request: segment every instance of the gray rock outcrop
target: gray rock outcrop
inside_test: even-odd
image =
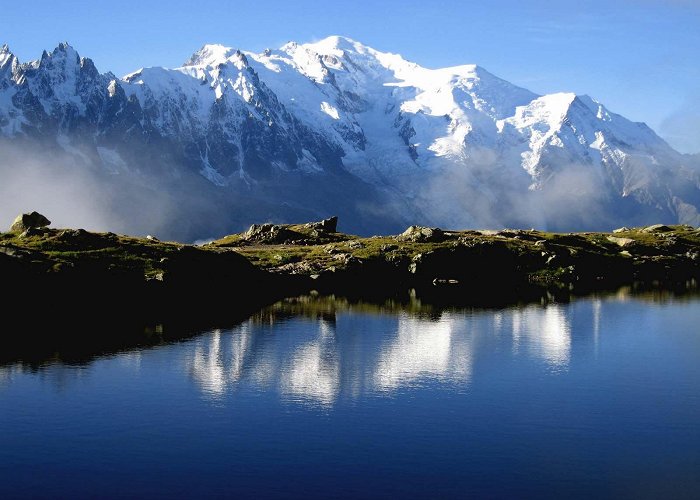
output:
[[[319,231],[323,231],[329,233],[337,233],[337,227],[338,217],[334,216],[327,219],[317,222],[313,222],[305,224],[305,227]]]
[[[34,212],[21,214],[17,216],[10,227],[10,231],[21,233],[30,229],[41,228],[51,225],[51,221],[40,213],[33,211]]]
[[[447,237],[441,229],[414,225],[410,227],[396,238],[401,241],[424,242],[443,242]]]
[[[282,244],[294,239],[298,235],[284,226],[268,223],[265,224],[254,224],[243,234],[246,240],[254,242]]]
[[[668,232],[673,231],[671,230],[673,229],[666,225],[660,224],[656,224],[654,225],[648,226],[642,229],[641,231],[647,233],[653,233]]]

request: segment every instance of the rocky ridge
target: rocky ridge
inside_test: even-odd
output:
[[[17,231],[0,234],[0,271],[17,298],[30,297],[58,308],[67,306],[98,308],[128,307],[130,311],[160,314],[204,308],[230,307],[239,303],[252,307],[289,296],[317,291],[321,293],[396,296],[413,289],[429,294],[443,293],[455,300],[479,300],[484,304],[543,296],[549,293],[581,293],[630,285],[694,288],[700,278],[700,230],[689,226],[655,226],[622,229],[614,233],[547,233],[535,230],[450,231],[414,226],[401,235],[364,238],[337,232],[332,220],[296,225],[254,225],[247,232],[226,237],[201,246],[159,241],[155,238],[136,238],[108,233],[93,233],[78,229],[44,229],[35,233]]]

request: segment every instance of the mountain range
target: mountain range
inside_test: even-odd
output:
[[[240,230],[254,221],[291,222],[339,215],[342,230],[364,234],[396,231],[415,223],[453,228],[482,227],[527,227],[572,231],[661,222],[700,225],[700,157],[678,153],[645,124],[629,121],[590,97],[566,92],[541,96],[499,78],[477,65],[430,69],[347,38],[333,36],[314,43],[288,43],[279,49],[253,53],[217,45],[205,45],[178,68],[146,67],[123,77],[98,72],[94,63],[65,42],[35,61],[21,63],[5,44],[0,50],[0,154],[0,215],[8,218],[20,209],[44,209],[70,224],[192,240]]]

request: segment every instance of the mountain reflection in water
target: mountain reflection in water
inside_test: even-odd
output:
[[[433,381],[467,387],[472,377],[472,366],[482,347],[494,342],[508,346],[512,352],[539,359],[552,371],[566,370],[570,360],[572,343],[571,307],[564,305],[529,306],[495,311],[446,311],[429,314],[404,311],[389,315],[372,311],[359,311],[324,302],[315,305],[312,301],[300,308],[300,303],[289,301],[264,310],[230,331],[215,330],[211,335],[198,338],[188,363],[188,371],[207,397],[216,400],[241,386],[278,393],[286,400],[329,407],[340,397],[356,398],[370,393],[387,393]],[[600,298],[582,303],[591,322],[590,331],[597,331],[601,313]]]
[[[123,342],[110,343],[106,351],[55,349],[45,357],[16,357],[0,366],[0,498],[129,496],[181,498],[208,496],[246,498],[332,497],[425,498],[483,497],[628,498],[695,498],[699,490],[700,436],[697,431],[700,387],[700,300],[695,296],[653,295],[631,297],[623,293],[562,302],[489,309],[437,306],[417,300],[370,303],[315,296],[285,300],[264,309],[233,327],[198,332],[183,325],[153,327],[141,347],[116,350]]]

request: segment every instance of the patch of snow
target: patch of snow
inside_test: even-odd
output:
[[[214,184],[218,186],[226,186],[226,179],[209,164],[207,162],[199,172],[202,176],[206,178]]]
[[[9,47],[7,45],[3,45],[0,49],[0,69],[13,62],[14,60],[14,55],[9,51]]]
[[[57,134],[56,140],[59,146],[66,152],[82,159],[84,162],[89,163],[90,159],[84,152],[72,145],[71,140],[67,135],[63,134]]]
[[[110,97],[114,97],[115,93],[116,95],[117,85],[118,85],[116,80],[111,80],[107,88],[108,93]]]
[[[339,115],[338,110],[327,102],[323,101],[325,102],[322,102],[320,107],[323,112],[335,120],[339,120]]]
[[[104,147],[98,146],[96,149],[104,167],[112,174],[117,174],[121,171],[125,171],[128,170],[128,165],[121,157],[117,151]]]
[[[183,66],[211,66],[223,63],[235,52],[235,49],[218,44],[206,44],[199,50],[193,54],[190,58]]]
[[[311,173],[318,172],[322,172],[323,170],[318,163],[317,159],[313,156],[311,152],[306,149],[302,149],[302,157],[297,163],[297,167],[305,172]]]

